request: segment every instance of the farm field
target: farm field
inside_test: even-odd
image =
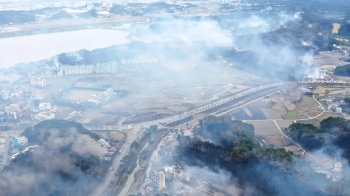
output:
[[[298,112],[300,111],[294,110],[293,111],[289,111],[284,117],[284,119],[288,120],[292,120],[301,119],[302,117],[302,115]]]
[[[254,129],[255,135],[260,136],[278,135],[280,134],[280,133],[277,127],[273,121],[268,121],[270,120],[264,121],[250,121],[248,120],[244,122],[254,125]]]
[[[274,122],[269,120],[266,121],[244,121],[247,123],[253,124],[253,125],[255,129],[255,134],[257,137],[262,138],[266,142],[263,142],[265,146],[280,148],[279,147],[291,146],[293,144],[281,134],[278,128]]]

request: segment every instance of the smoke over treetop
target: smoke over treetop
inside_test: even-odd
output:
[[[295,79],[300,79],[303,73],[303,69],[297,57],[311,51],[310,50],[314,49],[301,43],[309,41],[308,37],[286,28],[279,28],[283,25],[290,23],[298,23],[300,19],[295,19],[292,15],[282,14],[266,17],[262,14],[245,17],[227,16],[188,18],[179,17],[165,18],[161,20],[157,20],[147,28],[137,28],[135,32],[129,36],[134,41],[128,44],[121,45],[90,51],[83,50],[75,54],[61,54],[58,58],[62,64],[78,65],[81,64],[94,64],[102,62],[116,61],[119,62],[124,59],[132,59],[144,55],[155,57],[161,60],[182,61],[192,59],[198,59],[204,61],[218,61],[226,60],[241,69],[259,76],[275,78],[284,80]]]
[[[58,195],[85,195],[89,193],[92,185],[99,180],[99,176],[103,173],[101,157],[106,151],[90,136],[95,136],[82,129],[81,124],[65,121],[45,121],[33,127],[33,129],[28,129],[23,133],[28,137],[30,144],[38,144],[39,147],[17,156],[15,160],[0,174],[0,186],[2,191],[1,195]]]

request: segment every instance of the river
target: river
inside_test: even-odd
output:
[[[87,29],[89,30],[84,30],[54,33],[25,36],[5,38],[0,39],[0,69],[4,69],[19,63],[26,63],[46,59],[58,54],[65,52],[71,52],[83,49],[91,50],[110,46],[129,42],[128,38],[129,32],[118,30],[96,29]]]

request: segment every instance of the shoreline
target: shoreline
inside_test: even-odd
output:
[[[74,52],[85,49],[90,51],[95,49],[108,47],[115,45],[126,44],[130,42],[129,36],[130,32],[123,29],[92,28],[94,29],[81,29],[77,30],[56,32],[40,34],[24,35],[12,37],[0,38],[0,51],[3,56],[0,60],[0,70],[7,69],[21,63],[28,63],[48,59],[59,54],[69,52]]]

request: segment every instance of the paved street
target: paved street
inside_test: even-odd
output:
[[[112,170],[108,170],[103,181],[99,183],[97,187],[90,195],[93,196],[103,196],[107,194],[103,191],[107,191],[109,185],[115,180],[115,174],[121,163],[121,159],[127,154],[129,153],[130,146],[135,139],[136,141],[137,137],[139,137],[142,132],[140,129],[133,129],[127,133],[128,137],[126,139],[125,143],[122,145],[121,150],[121,154],[116,156],[111,165]]]
[[[2,171],[6,165],[8,160],[8,152],[10,143],[10,139],[8,138],[6,138],[6,144],[4,154],[0,167],[0,171]]]

